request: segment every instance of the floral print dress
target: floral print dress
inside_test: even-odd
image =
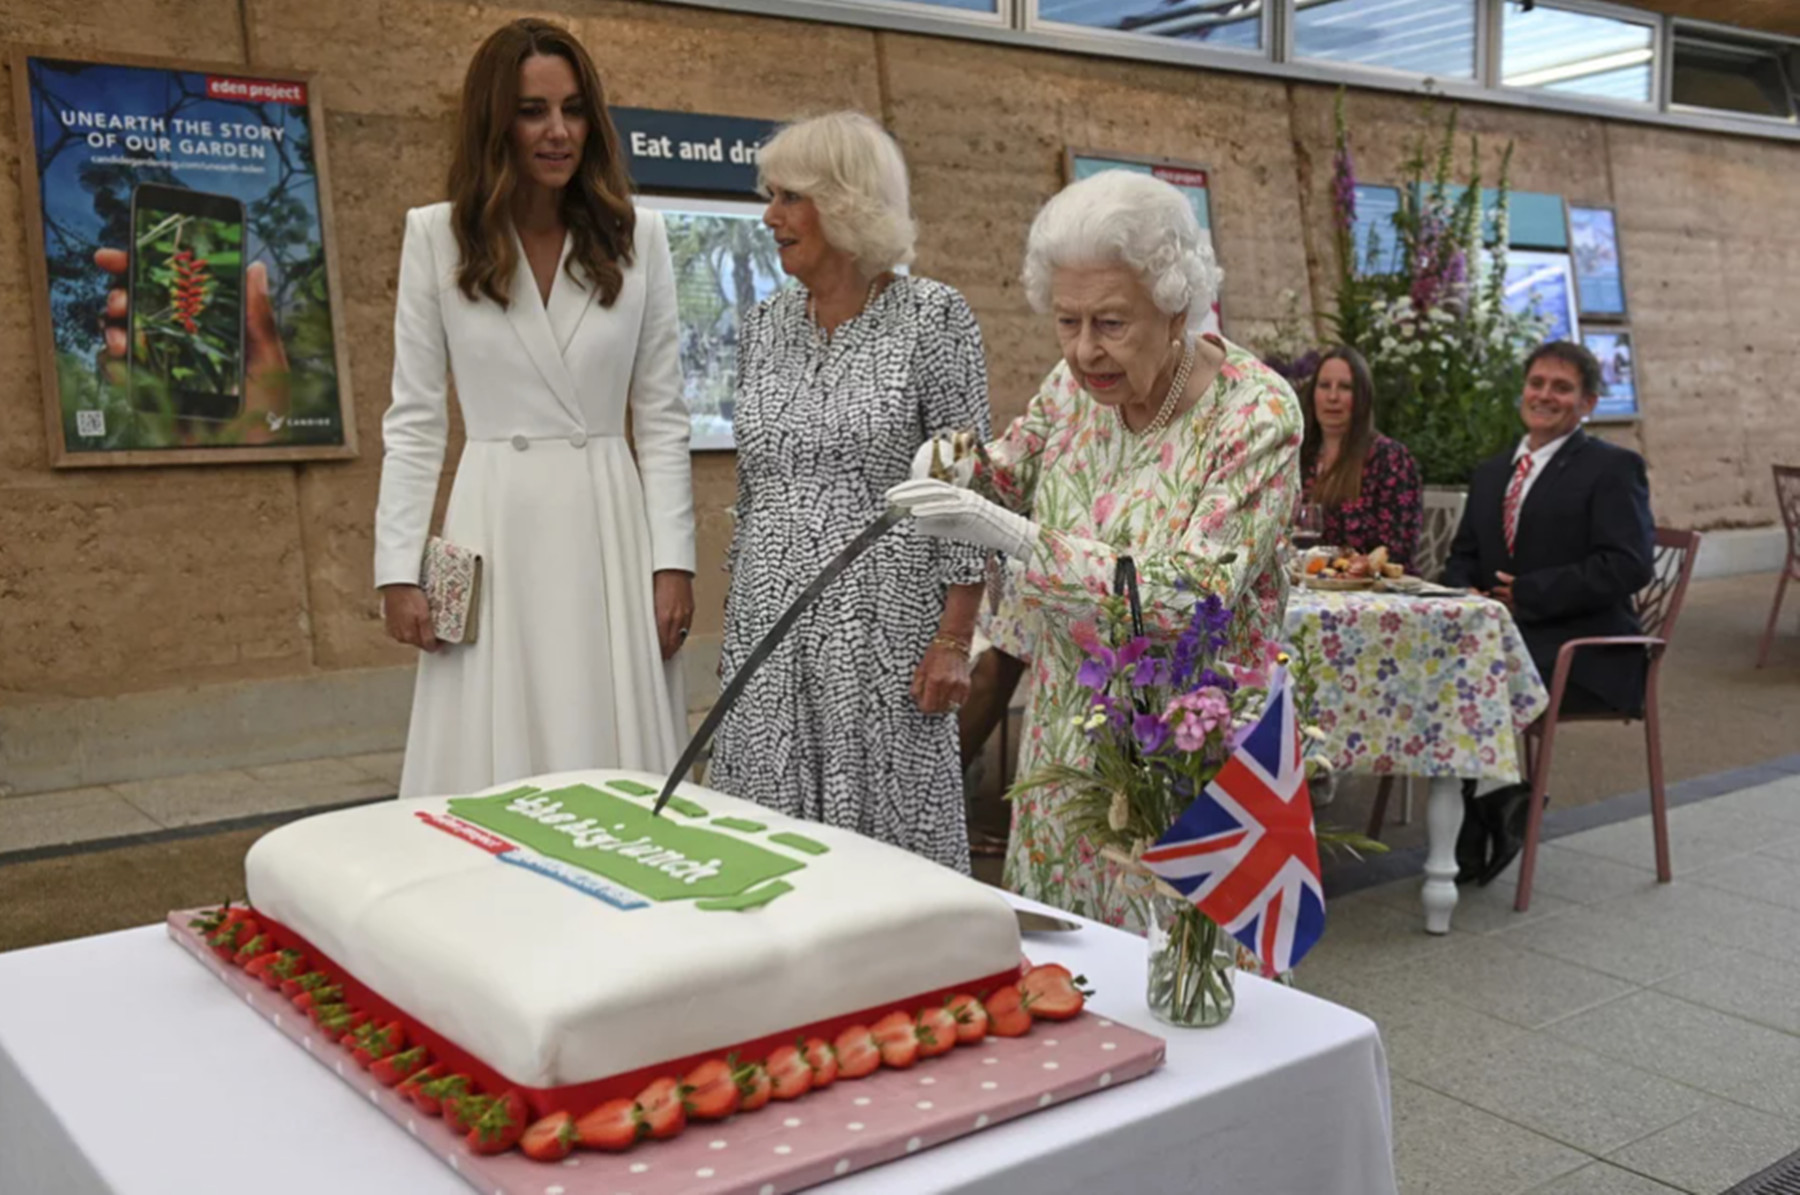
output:
[[[1301,408],[1288,383],[1242,348],[1208,336],[1227,355],[1217,378],[1192,409],[1155,436],[1143,439],[1125,428],[1116,410],[1096,403],[1060,363],[1048,376],[1026,411],[990,449],[997,488],[1038,522],[1041,544],[1026,567],[1008,566],[1002,624],[983,627],[998,645],[1030,645],[1031,685],[1018,772],[1024,778],[1045,764],[1090,765],[1087,740],[1074,721],[1088,712],[1089,692],[1075,682],[1100,599],[1110,594],[1119,557],[1134,558],[1147,632],[1172,638],[1188,623],[1197,595],[1176,580],[1233,553],[1236,559],[1216,570],[1222,580],[1220,596],[1234,615],[1233,652],[1223,662],[1256,672],[1266,668],[1279,648],[1288,587],[1277,556],[1300,493]],[[1009,889],[1084,916],[1144,932],[1148,905],[1087,840],[1064,829],[1058,789],[1035,788],[1015,799],[1005,875]]]
[[[1415,554],[1423,523],[1422,492],[1419,467],[1411,454],[1401,443],[1376,433],[1365,456],[1359,498],[1325,507],[1323,543],[1354,552],[1367,553],[1385,544],[1391,561],[1410,566]],[[1316,479],[1316,467],[1304,481],[1309,498]]]

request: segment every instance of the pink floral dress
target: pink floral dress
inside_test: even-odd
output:
[[[1088,766],[1087,740],[1072,720],[1087,711],[1088,692],[1074,683],[1083,655],[1075,636],[1093,625],[1097,601],[1110,593],[1119,556],[1134,557],[1147,627],[1152,635],[1179,633],[1197,596],[1174,585],[1180,574],[1232,552],[1237,558],[1221,569],[1224,602],[1234,611],[1236,656],[1226,662],[1260,671],[1278,650],[1288,587],[1277,556],[1300,492],[1301,411],[1294,393],[1282,378],[1239,347],[1209,336],[1227,354],[1218,377],[1193,409],[1152,438],[1142,439],[1124,427],[1116,410],[1097,404],[1059,363],[1022,415],[990,449],[999,488],[1039,523],[1041,544],[1027,567],[1008,567],[1006,602],[983,629],[1003,649],[1029,652],[1033,672],[1018,770],[1021,778],[1048,763]],[[1144,932],[1148,909],[1085,838],[1064,831],[1058,789],[1041,787],[1015,799],[1005,878],[1011,890],[1098,920]]]

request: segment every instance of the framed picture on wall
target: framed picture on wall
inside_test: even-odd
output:
[[[1196,214],[1202,234],[1209,249],[1214,248],[1211,237],[1209,173],[1204,165],[1165,158],[1140,156],[1104,151],[1068,148],[1064,153],[1065,178],[1071,184],[1107,170],[1126,170],[1150,175],[1171,184],[1187,197]],[[1201,326],[1201,332],[1222,334],[1220,303],[1216,300]]]
[[[1623,270],[1618,243],[1615,214],[1611,208],[1570,206],[1569,221],[1579,303],[1582,316],[1589,319],[1624,319],[1627,315]]]
[[[1593,422],[1628,422],[1640,418],[1636,380],[1635,359],[1630,329],[1590,327],[1583,335],[1583,342],[1599,361],[1603,383],[1602,393],[1592,418]]]
[[[1503,302],[1509,311],[1534,313],[1547,322],[1542,341],[1579,340],[1580,328],[1572,261],[1568,253],[1531,250],[1510,250],[1507,255]]]
[[[637,203],[662,212],[667,226],[676,285],[680,330],[680,357],[692,429],[691,448],[696,451],[735,450],[733,427],[737,336],[741,316],[787,283],[773,237],[762,222],[763,202],[639,194]]]
[[[103,61],[22,50],[12,58],[30,269],[51,464],[56,467],[216,464],[354,457],[357,449],[331,225],[322,115],[309,76],[256,68],[110,56]]]

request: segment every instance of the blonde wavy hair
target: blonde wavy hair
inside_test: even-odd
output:
[[[823,234],[832,246],[851,255],[868,278],[912,261],[917,229],[910,213],[909,183],[904,159],[896,142],[877,122],[859,112],[841,111],[807,119],[783,127],[763,147],[759,156],[759,185],[766,195],[784,189],[810,198],[818,210]]]

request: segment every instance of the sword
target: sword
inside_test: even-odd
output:
[[[908,517],[909,512],[899,507],[891,507],[839,552],[783,613],[742,664],[690,741],[667,780],[653,807],[653,816],[660,813],[756,670],[779,644],[799,616],[819,595],[877,541]]]

